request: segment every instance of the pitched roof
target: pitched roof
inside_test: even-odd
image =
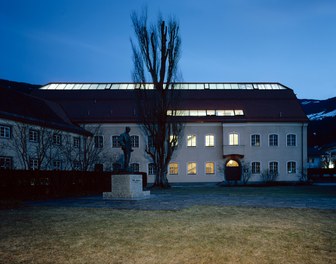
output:
[[[42,126],[54,129],[71,132],[84,135],[89,135],[91,134],[78,126],[73,124],[60,105],[55,102],[50,101],[27,94],[5,88],[0,88],[0,118],[21,122],[34,125]]]
[[[208,89],[206,84],[193,84],[193,87],[202,87],[195,89],[179,89],[180,102],[179,107],[180,110],[243,110],[243,115],[229,116],[184,116],[186,122],[191,122],[298,122],[307,122],[308,120],[300,104],[292,90],[278,83],[262,84],[264,86],[254,86],[254,84],[243,84],[239,83],[234,86],[231,85],[229,89],[224,88],[226,83],[221,83],[215,85],[224,89]],[[134,89],[135,85],[133,83],[133,89],[113,89],[113,84],[109,86],[111,88],[83,89],[83,84],[63,83],[54,85],[50,84],[39,90],[32,92],[36,95],[58,103],[61,105],[72,121],[80,123],[135,123],[139,121],[137,114],[136,93]],[[99,87],[99,84],[86,84],[86,87]],[[191,85],[183,82],[182,87],[190,87]],[[59,84],[62,89],[55,89]],[[74,89],[75,85],[81,89]],[[104,84],[106,88],[108,84]],[[68,89],[65,87],[73,87]]]

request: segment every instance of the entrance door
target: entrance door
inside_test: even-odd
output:
[[[225,177],[227,181],[239,181],[241,178],[241,168],[240,163],[235,160],[231,159],[226,163],[225,168]]]

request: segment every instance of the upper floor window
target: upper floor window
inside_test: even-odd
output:
[[[148,175],[155,175],[156,173],[156,168],[154,163],[149,163],[148,166]]]
[[[256,134],[252,135],[251,136],[251,146],[255,146],[259,147],[260,145],[260,135]]]
[[[278,146],[278,135],[276,134],[273,134],[269,135],[269,146]]]
[[[292,161],[291,161],[287,163],[287,172],[288,174],[292,174],[296,173],[296,162]]]
[[[230,133],[229,136],[229,145],[238,145],[239,143],[239,138],[238,133]]]
[[[187,171],[188,175],[196,175],[197,171],[197,166],[196,162],[188,162],[187,167]]]
[[[31,142],[38,143],[39,141],[39,131],[34,129],[29,129],[29,141]]]
[[[139,148],[139,137],[140,136],[135,135],[131,136],[132,148]]]
[[[215,142],[214,141],[214,135],[210,134],[209,134],[205,136],[205,146],[208,147],[214,147]]]
[[[53,144],[56,145],[60,146],[62,143],[62,138],[60,134],[53,134]]]
[[[287,137],[287,146],[296,146],[296,135],[294,134],[288,134]]]
[[[169,174],[172,175],[177,175],[179,171],[179,168],[178,163],[174,162],[173,162],[169,164]]]
[[[118,135],[114,135],[116,136],[112,136],[112,148],[120,148],[119,137]]]
[[[260,162],[252,162],[252,174],[260,174],[261,172],[261,167]]]
[[[213,162],[206,162],[205,166],[206,174],[214,174],[215,172],[215,163]]]
[[[10,126],[0,125],[0,138],[7,138],[7,139],[11,138],[11,128]]]
[[[177,147],[178,143],[178,136],[174,135],[170,135],[170,137],[169,141],[171,145],[172,146],[173,146]]]
[[[12,169],[13,165],[13,158],[8,156],[0,156],[0,170],[5,170]]]
[[[187,135],[187,147],[196,147],[196,135]]]
[[[73,137],[73,145],[75,148],[79,148],[80,146],[80,137]]]
[[[103,136],[95,136],[94,139],[94,144],[95,148],[103,148]]]

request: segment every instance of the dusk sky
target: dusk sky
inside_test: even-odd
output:
[[[0,0],[0,78],[10,80],[35,84],[45,84],[51,82],[132,82],[132,56],[130,38],[134,36],[130,16],[132,11],[140,11],[147,5],[150,20],[155,21],[160,11],[163,17],[175,16],[179,20],[182,43],[182,54],[179,66],[184,82],[279,82],[293,89],[299,98],[318,99],[325,99],[336,96],[336,0],[209,0],[205,1],[195,0],[146,1],[140,0]]]

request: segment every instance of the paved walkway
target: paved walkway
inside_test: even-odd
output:
[[[233,206],[264,207],[287,208],[310,208],[336,210],[336,186],[318,186],[262,187],[220,187],[213,184],[190,186],[192,185],[173,186],[173,189],[162,191],[154,191],[149,199],[131,201],[119,200],[103,200],[102,196],[91,196],[43,201],[26,202],[28,206],[61,207],[105,208],[139,210],[178,210],[196,205]]]

